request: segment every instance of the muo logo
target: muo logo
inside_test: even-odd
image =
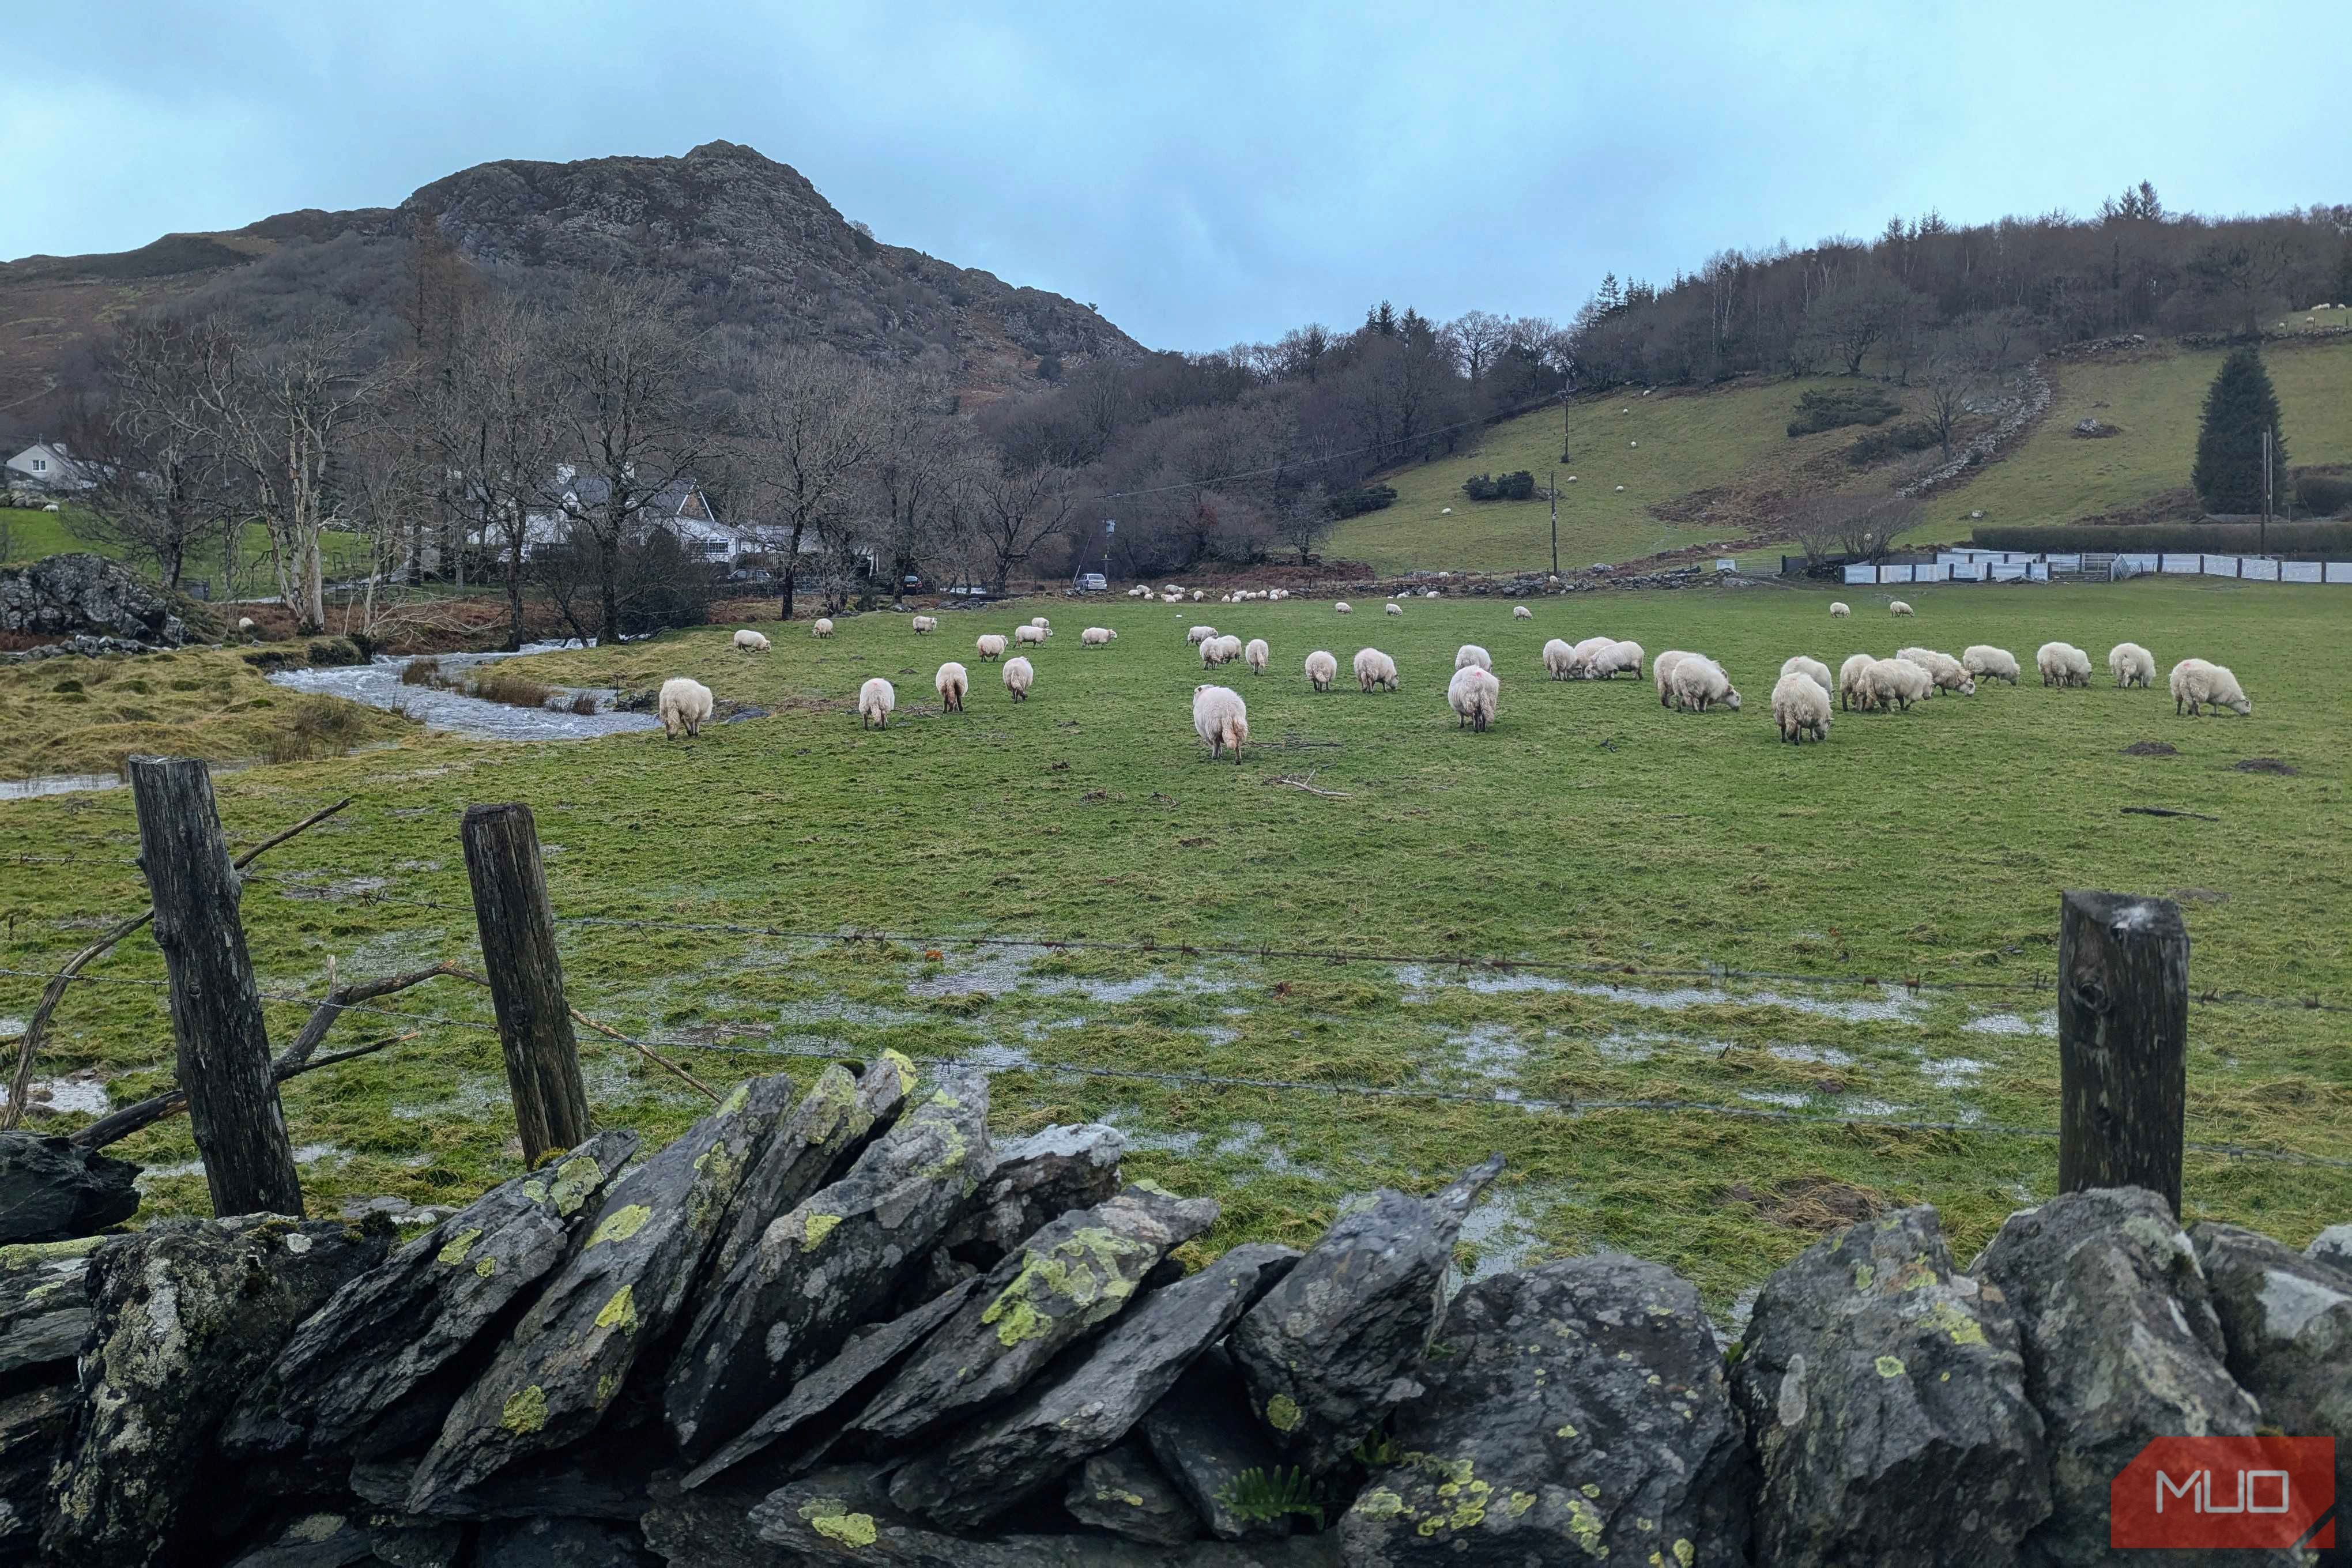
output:
[[[2251,1437],[2168,1437],[2153,1440],[2111,1483],[2111,1545],[2120,1548],[2332,1548],[2336,1541],[2335,1442],[2329,1438],[2258,1436]]]

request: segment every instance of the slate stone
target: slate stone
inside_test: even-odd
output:
[[[1143,1187],[1130,1187],[1102,1205],[1066,1213],[1026,1239],[985,1277],[973,1299],[937,1332],[850,1426],[852,1433],[882,1444],[905,1444],[1011,1397],[1060,1352],[1120,1314],[1146,1274],[1177,1247],[1207,1230],[1220,1212],[1213,1199],[1181,1199]]]
[[[995,1173],[982,1189],[971,1211],[944,1237],[943,1247],[959,1261],[983,1270],[993,1268],[1014,1246],[1065,1212],[1105,1202],[1121,1189],[1120,1164],[1129,1142],[1124,1133],[1106,1124],[1052,1125],[1001,1151]]]
[[[1122,1316],[1067,1370],[949,1443],[924,1454],[894,1476],[889,1490],[895,1504],[951,1528],[982,1526],[1030,1497],[1082,1459],[1118,1442],[1159,1402],[1188,1367],[1298,1262],[1296,1251],[1267,1244],[1234,1248],[1197,1274],[1145,1298]],[[934,1339],[924,1353],[981,1364],[972,1348],[960,1349],[953,1326]],[[1050,1238],[1072,1219],[1113,1214],[1128,1200],[1124,1194],[1108,1205],[1066,1216],[1038,1234]],[[942,1398],[935,1383],[913,1385],[918,1399]],[[1034,1258],[1037,1237],[1024,1247]],[[1213,1205],[1202,1225],[1213,1221]]]
[[[0,1133],[0,1244],[50,1242],[86,1237],[132,1217],[139,1206],[140,1196],[133,1184],[141,1166],[77,1147],[67,1139],[18,1131]]]
[[[793,1384],[790,1393],[738,1436],[682,1479],[682,1490],[699,1488],[864,1393],[869,1398],[890,1371],[971,1297],[978,1281],[969,1281],[888,1322],[855,1334],[834,1359]]]
[[[1341,1217],[1234,1331],[1231,1349],[1249,1391],[1251,1408],[1265,1421],[1285,1459],[1317,1475],[1334,1467],[1376,1427],[1390,1408],[1418,1391],[1412,1375],[1435,1332],[1444,1306],[1444,1285],[1455,1238],[1473,1202],[1504,1165],[1498,1153],[1427,1201],[1382,1188],[1367,1209]]]
[[[90,1340],[80,1363],[77,1425],[61,1462],[55,1510],[44,1527],[44,1550],[79,1568],[138,1568],[154,1559],[173,1537],[222,1422],[237,1394],[273,1360],[297,1324],[352,1277],[383,1261],[391,1228],[379,1218],[362,1226],[247,1215],[217,1221],[166,1221],[92,1253],[86,1279],[94,1318]]]
[[[222,1442],[230,1452],[248,1455],[343,1448],[434,1373],[463,1353],[560,1263],[638,1145],[635,1132],[616,1130],[597,1134],[541,1171],[507,1181],[343,1288],[299,1328],[272,1365],[243,1396],[224,1429]]]
[[[2028,1394],[2043,1419],[2052,1463],[2053,1514],[2026,1541],[2027,1562],[2079,1565],[2109,1562],[2109,1488],[2114,1478],[2155,1436],[2170,1435],[2248,1436],[2262,1419],[2256,1402],[2230,1379],[2222,1361],[2227,1348],[2193,1247],[2162,1197],[2143,1188],[2115,1188],[2072,1193],[2009,1217],[1972,1271],[2004,1292],[2021,1328]],[[2193,1564],[2205,1554],[2137,1550],[2134,1563]]]
[[[369,1531],[373,1556],[390,1568],[457,1568],[466,1544],[465,1526],[447,1521],[427,1521],[397,1512],[372,1511],[361,1516],[363,1527]]]
[[[418,1469],[405,1507],[420,1515],[449,1511],[457,1495],[522,1459],[568,1445],[595,1429],[628,1377],[643,1347],[659,1343],[673,1325],[709,1247],[717,1241],[738,1190],[796,1091],[788,1077],[778,1075],[742,1085],[727,1101],[656,1154],[632,1166],[609,1189],[582,1246],[559,1268],[483,1372],[457,1400]]]
[[[319,1512],[298,1517],[286,1523],[268,1542],[230,1559],[229,1568],[346,1568],[373,1556],[373,1537],[361,1526],[342,1513]]]
[[[1600,1253],[1475,1282],[1458,1295],[1421,1375],[1426,1390],[1394,1412],[1392,1441],[1338,1527],[1350,1568],[1395,1568],[1411,1563],[1511,1564],[1587,1562],[1746,1563],[1753,1481],[1712,1332],[1694,1287],[1664,1267],[1620,1255]]]
[[[89,1257],[110,1238],[94,1237],[51,1243],[0,1247],[0,1378],[31,1368],[54,1367],[61,1378],[74,1375],[68,1363],[77,1356],[92,1321],[86,1279]]]
[[[768,1484],[747,1485],[735,1476],[691,1491],[679,1491],[674,1476],[656,1475],[638,1526],[650,1551],[677,1568],[799,1568],[799,1563],[760,1538],[751,1514],[772,1489]]]
[[[1759,1295],[1731,1382],[1762,1470],[1757,1522],[1759,1555],[1790,1568],[1822,1568],[1864,1562],[1893,1567],[2015,1563],[2021,1540],[2051,1512],[2042,1421],[2027,1399],[2018,1326],[2000,1289],[1955,1272],[1934,1209],[1923,1205],[1864,1222],[1814,1245],[1770,1277]]]
[[[440,1511],[431,1517],[410,1513],[404,1506],[418,1467],[415,1457],[372,1460],[354,1464],[349,1475],[349,1490],[386,1517],[414,1528],[453,1520],[481,1521],[550,1516],[593,1518],[625,1521],[637,1518],[646,1506],[646,1468],[653,1458],[627,1446],[600,1447],[520,1464],[473,1488],[447,1496]]]
[[[1225,1350],[1220,1346],[1198,1358],[1144,1418],[1141,1430],[1155,1462],[1188,1501],[1212,1535],[1225,1541],[1288,1533],[1290,1520],[1253,1521],[1237,1514],[1224,1499],[1237,1476],[1254,1468],[1270,1475],[1284,1468],[1265,1429],[1251,1414],[1243,1380]]]
[[[47,1508],[48,1490],[53,1469],[71,1433],[77,1414],[77,1390],[70,1382],[39,1384],[0,1398],[0,1563],[31,1559]]]
[[[2352,1268],[2352,1223],[2326,1227],[2316,1236],[2306,1249],[2306,1257],[2345,1268]]]
[[[648,1561],[635,1529],[601,1521],[543,1516],[530,1519],[491,1523],[482,1527],[473,1558],[474,1568],[639,1568]]]
[[[854,1329],[887,1303],[964,1210],[995,1163],[987,1134],[988,1084],[984,1074],[954,1075],[916,1097],[888,1132],[866,1150],[840,1180],[816,1192],[770,1225],[715,1292],[674,1360],[665,1397],[665,1415],[681,1453],[698,1463],[750,1426],[798,1380],[833,1357]]]
[[[1182,1494],[1161,1474],[1140,1442],[1129,1440],[1088,1458],[1069,1481],[1065,1499],[1066,1510],[1081,1522],[1145,1544],[1171,1546],[1183,1545],[1201,1535],[1201,1521]]]
[[[2234,1381],[2260,1403],[2264,1425],[2290,1435],[2331,1437],[2336,1441],[2338,1511],[2352,1496],[2352,1263],[2339,1267],[2323,1258],[2296,1252],[2257,1232],[2210,1222],[2193,1226],[2190,1234],[2227,1345],[2226,1365]],[[2339,1524],[2339,1542],[2352,1546],[2352,1530]]]

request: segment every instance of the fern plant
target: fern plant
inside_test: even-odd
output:
[[[1216,1494],[1219,1502],[1237,1516],[1252,1522],[1270,1522],[1291,1513],[1310,1518],[1318,1531],[1325,1527],[1325,1510],[1316,1497],[1314,1484],[1301,1468],[1276,1469],[1270,1473],[1259,1467],[1241,1471]]]

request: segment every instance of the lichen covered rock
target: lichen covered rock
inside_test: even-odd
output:
[[[995,1173],[981,1190],[971,1211],[943,1238],[942,1245],[955,1258],[982,1269],[991,1268],[1024,1238],[1066,1212],[1107,1201],[1120,1189],[1120,1164],[1128,1146],[1127,1135],[1106,1124],[1052,1125],[1001,1151]]]
[[[78,1147],[66,1139],[22,1131],[0,1132],[0,1245],[50,1242],[88,1237],[133,1216],[141,1201],[134,1184],[140,1166]]]
[[[1239,1477],[1252,1469],[1269,1476],[1283,1468],[1265,1426],[1252,1415],[1243,1381],[1223,1347],[1216,1347],[1194,1361],[1142,1421],[1142,1434],[1155,1461],[1214,1537],[1224,1542],[1288,1533],[1288,1518],[1255,1519],[1234,1507],[1234,1489]]]
[[[32,1368],[57,1367],[59,1377],[72,1376],[71,1362],[78,1354],[92,1321],[86,1279],[89,1258],[109,1238],[94,1237],[50,1243],[0,1247],[0,1377],[10,1377]]]
[[[2336,1444],[2339,1510],[2352,1496],[2352,1259],[2341,1267],[2315,1254],[2300,1254],[2266,1237],[2241,1227],[2210,1223],[2193,1226],[2190,1234],[2227,1345],[2226,1365],[2234,1381],[2259,1402],[2265,1425],[2290,1435],[2331,1437]]]
[[[1202,1531],[1200,1520],[1182,1495],[1160,1471],[1140,1442],[1129,1440],[1088,1458],[1069,1481],[1065,1497],[1065,1509],[1079,1521],[1138,1542],[1152,1545],[1181,1545],[1197,1538]]]

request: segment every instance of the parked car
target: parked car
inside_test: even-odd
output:
[[[1106,575],[1099,573],[1087,573],[1080,575],[1077,582],[1078,590],[1083,593],[1108,591],[1108,584]]]

